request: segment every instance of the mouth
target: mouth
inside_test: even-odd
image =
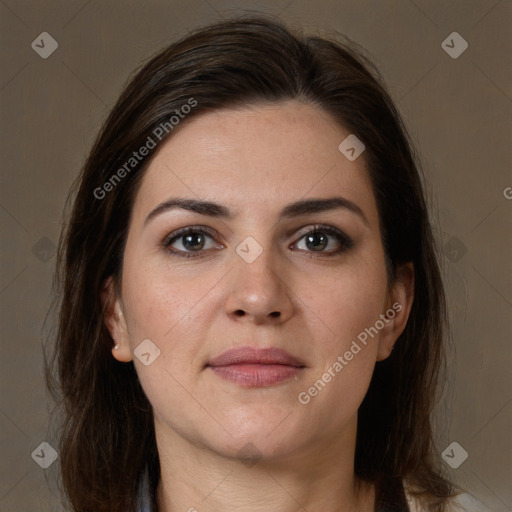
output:
[[[215,375],[244,387],[262,387],[271,386],[286,380],[297,377],[306,367],[302,361],[281,349],[274,348],[258,349],[247,346],[231,349],[209,361],[204,367],[211,370]]]

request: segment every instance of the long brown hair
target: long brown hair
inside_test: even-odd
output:
[[[330,114],[339,124],[355,134],[366,146],[365,156],[378,207],[390,283],[403,263],[412,262],[415,270],[414,300],[408,323],[389,358],[377,364],[366,396],[359,410],[354,473],[362,480],[376,484],[377,499],[385,493],[385,482],[392,478],[407,480],[430,503],[429,510],[443,512],[448,497],[454,495],[454,486],[442,476],[434,450],[431,415],[437,397],[439,376],[444,364],[443,338],[446,325],[445,299],[420,174],[408,135],[376,69],[352,43],[305,36],[266,16],[238,18],[204,27],[164,49],[144,65],[127,84],[100,131],[78,179],[72,199],[72,214],[61,236],[56,283],[59,300],[58,334],[47,364],[47,382],[60,407],[60,461],[63,486],[73,510],[83,512],[134,512],[137,490],[146,468],[149,472],[151,490],[155,490],[160,474],[151,407],[140,385],[133,363],[120,363],[111,356],[112,339],[105,325],[100,296],[103,284],[110,275],[119,280],[131,209],[139,182],[156,150],[126,167],[135,150],[143,146],[159,127],[162,135],[155,143],[160,146],[173,132],[202,113],[216,109],[294,99],[317,106]],[[176,126],[172,116],[194,102]]]

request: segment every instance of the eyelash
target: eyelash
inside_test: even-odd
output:
[[[204,234],[212,238],[216,237],[214,231],[209,228],[202,226],[192,226],[180,229],[172,233],[163,240],[162,245],[168,252],[179,257],[192,258],[205,257],[204,250],[193,252],[189,252],[169,248],[175,241],[189,234]],[[325,256],[335,256],[344,252],[353,246],[353,241],[350,237],[340,230],[331,226],[317,224],[307,231],[302,233],[295,244],[307,236],[316,233],[323,233],[336,238],[340,244],[340,248],[333,251],[327,252],[320,251],[317,253],[320,257]],[[315,254],[315,251],[306,251],[311,255]]]

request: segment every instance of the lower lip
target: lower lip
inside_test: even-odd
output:
[[[245,387],[263,387],[272,385],[294,377],[300,372],[302,368],[292,366],[276,364],[235,364],[233,365],[210,367],[213,372],[220,377]]]

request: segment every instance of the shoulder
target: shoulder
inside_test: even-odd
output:
[[[472,495],[468,493],[461,493],[449,500],[446,509],[447,512],[492,512],[485,505]],[[405,490],[406,498],[410,512],[427,512],[421,504],[418,499],[411,495],[406,488]]]

